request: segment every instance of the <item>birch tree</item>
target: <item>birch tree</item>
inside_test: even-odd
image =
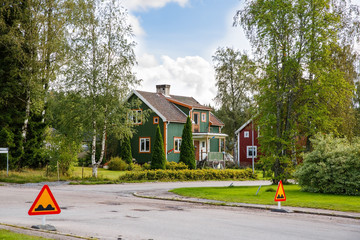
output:
[[[126,109],[124,105],[121,101],[129,91],[130,87],[138,83],[132,72],[132,67],[136,63],[135,56],[133,51],[134,43],[131,39],[132,35],[132,29],[126,22],[126,12],[116,0],[107,1],[91,0],[87,1],[83,0],[77,0],[73,18],[75,19],[70,37],[71,45],[71,58],[66,69],[66,79],[67,88],[76,91],[84,97],[86,101],[88,111],[84,112],[82,116],[85,129],[89,129],[91,137],[91,160],[93,169],[92,173],[93,177],[97,177],[97,170],[104,158],[106,140],[106,136],[110,126],[113,132],[121,133],[128,130],[127,125],[121,123],[125,123]],[[96,147],[99,137],[101,144],[101,152],[100,157],[96,160]]]
[[[254,62],[245,54],[231,48],[218,48],[213,57],[215,72],[216,85],[217,89],[217,94],[215,98],[216,102],[220,105],[220,109],[217,112],[225,124],[224,131],[226,133],[232,138],[232,141],[228,141],[229,145],[227,147],[231,152],[236,142],[236,138],[234,133],[236,129],[249,119],[251,117],[250,110],[254,102],[253,96],[256,91],[256,67]]]

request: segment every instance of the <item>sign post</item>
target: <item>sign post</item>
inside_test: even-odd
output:
[[[29,215],[43,215],[42,222],[42,226],[32,226],[35,228],[39,228],[48,230],[52,230],[57,231],[54,227],[50,225],[46,225],[46,215],[53,214],[57,214],[61,213],[61,210],[54,197],[48,185],[44,185],[34,202],[30,208],[28,212]]]
[[[7,155],[7,175],[8,177],[9,165],[9,152],[8,154],[9,149],[7,148],[0,148],[0,153],[6,153]]]
[[[274,201],[278,202],[278,210],[282,211],[281,210],[281,203],[282,201],[286,201],[286,197],[282,181],[280,180],[275,196]]]

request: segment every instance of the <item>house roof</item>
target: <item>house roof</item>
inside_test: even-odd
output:
[[[218,126],[224,126],[225,124],[214,115],[214,114],[210,112],[210,121],[211,125]]]
[[[173,104],[167,100],[167,99],[164,95],[157,93],[148,92],[136,90],[134,90],[134,93],[138,96],[155,112],[161,117],[163,121],[176,122],[185,123],[188,116],[184,113],[178,108]]]
[[[173,122],[186,123],[187,115],[179,108],[175,104],[186,107],[192,109],[213,110],[209,107],[203,106],[192,97],[179,96],[175,95],[166,96],[160,93],[156,93],[137,90],[133,90],[133,93],[126,99],[129,99],[132,94],[134,94],[137,96],[147,105],[165,122]],[[211,125],[218,126],[224,126],[224,123],[220,120],[213,114],[210,111],[210,121]]]
[[[167,97],[168,100],[179,105],[185,106],[185,107],[198,109],[207,110],[213,110],[209,107],[207,107],[202,105],[192,97],[180,96],[175,95],[171,95]]]
[[[236,135],[248,125],[252,122],[253,119],[248,120],[246,123],[245,123],[237,130],[235,131],[235,135]]]

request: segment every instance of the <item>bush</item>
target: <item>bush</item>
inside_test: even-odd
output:
[[[111,159],[108,164],[109,170],[123,171],[128,170],[129,166],[125,161],[118,157],[114,157],[116,158],[111,158]]]
[[[163,140],[160,129],[159,125],[158,124],[156,131],[154,145],[152,153],[151,165],[151,169],[165,169],[166,163],[166,157],[164,151],[164,145]]]
[[[195,169],[196,167],[195,154],[193,141],[192,134],[192,126],[190,117],[188,117],[182,133],[182,141],[180,147],[180,160],[178,161],[185,163],[189,168],[190,169]]]
[[[128,172],[124,175],[120,176],[119,181],[137,181],[141,180],[145,181],[147,180],[162,181],[172,181],[176,180],[183,181],[192,181],[215,180],[240,180],[255,179],[255,175],[253,174],[251,169],[239,170],[217,170],[213,169],[193,170],[186,169],[182,170],[149,170],[133,172]]]
[[[49,145],[47,149],[47,153],[50,158],[49,165],[49,170],[52,172],[56,172],[58,167],[59,172],[63,175],[69,175],[73,167],[77,160],[77,156],[81,149],[81,145],[75,142],[61,134],[55,131],[51,132],[50,129],[47,136],[47,141]]]
[[[185,163],[181,162],[178,163],[174,162],[166,162],[166,169],[169,170],[181,170],[188,169],[188,167]]]
[[[312,141],[314,148],[312,152],[305,154],[303,164],[299,165],[295,173],[295,176],[301,187],[304,191],[326,193],[349,195],[360,195],[360,140],[358,139],[351,145],[348,140],[343,138],[335,138],[331,135],[324,135],[318,134]]]

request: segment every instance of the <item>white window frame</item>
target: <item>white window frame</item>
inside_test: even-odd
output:
[[[249,131],[244,131],[244,138],[249,138]]]
[[[181,137],[174,137],[174,153],[180,153],[180,150],[182,139]]]
[[[201,113],[201,122],[206,122],[206,117],[207,117],[206,113]]]
[[[151,151],[151,138],[149,137],[140,137],[139,140],[139,152],[142,153],[150,153]],[[142,142],[145,142],[145,145],[144,144],[145,148],[143,150],[142,146]],[[146,149],[147,144],[146,143],[147,141],[148,143],[148,149]]]
[[[252,157],[257,158],[257,146],[247,146],[246,152],[247,158],[254,158]],[[255,152],[254,156],[249,155],[249,151],[252,151],[249,149],[253,149],[254,154]]]

